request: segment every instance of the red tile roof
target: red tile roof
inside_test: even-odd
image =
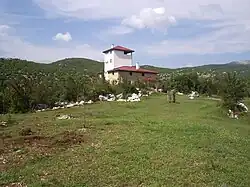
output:
[[[114,69],[109,71],[109,72],[118,71],[127,71],[134,72],[145,73],[158,74],[158,72],[154,71],[141,68],[137,69],[136,70],[136,66],[121,66],[119,67]]]
[[[113,50],[123,51],[128,53],[133,52],[134,52],[134,50],[126,48],[126,47],[119,46],[115,46],[115,47],[108,49],[102,52],[105,53],[106,53]]]

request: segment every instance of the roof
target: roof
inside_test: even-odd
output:
[[[136,66],[121,66],[117,68],[113,68],[115,69],[109,71],[109,72],[120,71],[125,71],[134,72],[145,73],[158,74],[158,72],[156,71],[149,70],[141,68],[137,69],[136,70]]]
[[[115,47],[108,49],[102,52],[105,53],[106,53],[113,50],[123,51],[128,53],[133,52],[134,52],[134,50],[121,46],[115,46]]]

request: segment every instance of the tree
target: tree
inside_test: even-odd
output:
[[[222,97],[223,106],[234,111],[236,110],[237,103],[243,100],[246,95],[246,91],[247,87],[246,81],[238,76],[236,72],[232,72],[234,73],[226,73],[224,77],[221,81],[221,90],[220,90]]]

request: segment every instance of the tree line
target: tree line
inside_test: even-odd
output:
[[[136,87],[144,91],[152,87],[155,88],[160,88],[165,92],[174,88],[179,92],[186,94],[195,91],[202,95],[211,96],[215,95],[221,97],[223,101],[223,107],[233,109],[237,103],[246,97],[250,97],[250,80],[241,76],[237,72],[227,73],[219,73],[207,76],[202,76],[195,72],[177,73],[170,73],[167,78],[159,78],[154,82],[142,82],[138,81],[131,85],[126,81],[117,85],[111,85],[99,78],[95,74],[91,74],[86,71],[82,72],[75,71],[78,69],[66,71],[55,68],[49,71],[43,66],[41,70],[33,64],[31,69],[26,63],[22,68],[22,62],[18,63],[18,68],[15,66],[16,62],[12,60],[10,65],[6,64],[2,64],[4,68],[0,71],[4,72],[0,76],[0,113],[22,113],[36,110],[40,103],[49,107],[53,107],[56,102],[63,101],[74,102],[82,100],[98,100],[98,95],[105,95],[110,93],[117,94],[123,93],[125,96],[132,93],[137,93]],[[7,69],[11,64],[12,68]]]

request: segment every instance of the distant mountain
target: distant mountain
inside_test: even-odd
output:
[[[0,58],[0,68],[1,76],[6,78],[10,77],[14,77],[21,74],[34,74],[43,76],[54,75],[63,75],[67,73],[69,74],[73,74],[77,72],[80,73],[95,74],[103,71],[103,63],[94,60],[83,58],[70,58],[64,59],[48,64],[43,64],[30,61],[23,60],[17,59],[8,59]],[[174,72],[230,72],[235,71],[239,72],[245,76],[250,76],[250,59],[245,61],[235,61],[225,64],[212,64],[194,67],[189,67],[173,69],[146,65],[140,66],[143,68],[158,71],[159,73],[166,74]]]
[[[150,66],[147,65],[142,67],[160,72],[161,73],[181,72],[231,72],[236,71],[242,74],[242,75],[246,75],[250,76],[250,60],[245,60],[247,61],[234,61],[229,63],[223,64],[213,64],[198,66],[194,67],[190,67],[178,68],[174,69],[158,67]]]
[[[250,74],[250,61],[234,61],[229,63],[223,64],[212,64],[200,66],[189,68],[180,68],[180,70],[187,71],[191,71],[189,70],[200,72],[206,72],[210,71],[215,72],[231,72],[235,71],[240,73],[240,74],[249,76]]]
[[[250,65],[250,60],[246,60],[244,61],[233,61],[228,64],[239,65]]]

